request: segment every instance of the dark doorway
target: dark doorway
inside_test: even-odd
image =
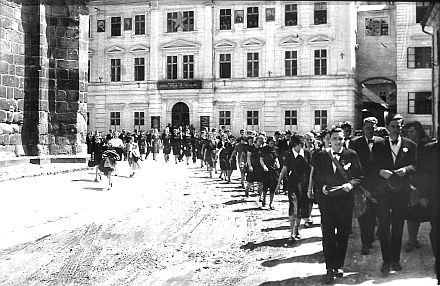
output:
[[[183,102],[179,102],[174,105],[172,109],[172,126],[175,127],[184,126],[189,125],[189,110],[188,106],[184,103]]]

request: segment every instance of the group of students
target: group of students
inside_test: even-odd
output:
[[[363,255],[368,255],[375,239],[376,228],[379,238],[383,261],[380,270],[383,275],[402,269],[400,261],[404,223],[407,218],[409,239],[404,249],[408,252],[421,247],[417,237],[420,221],[416,218],[407,216],[409,208],[417,205],[430,211],[431,230],[430,239],[435,258],[437,278],[439,273],[438,256],[437,200],[438,142],[427,140],[422,126],[418,121],[403,125],[403,117],[397,114],[390,114],[386,120],[386,127],[377,127],[377,118],[369,117],[364,119],[362,131],[355,132],[354,138],[351,123],[343,122],[327,130],[316,133],[312,131],[302,135],[288,131],[283,133],[276,131],[272,137],[263,133],[240,131],[240,135],[235,137],[226,128],[197,131],[191,126],[172,128],[168,125],[162,133],[154,129],[148,137],[144,132],[124,135],[114,132],[103,138],[99,133],[92,137],[91,151],[97,168],[97,179],[99,166],[110,165],[98,161],[100,157],[112,160],[109,168],[103,167],[111,185],[110,177],[116,161],[125,158],[131,166],[130,175],[138,168],[137,160],[145,160],[151,152],[155,161],[159,149],[163,149],[164,161],[168,162],[172,151],[175,165],[185,160],[188,166],[190,160],[195,164],[199,159],[201,168],[207,168],[210,178],[220,166],[219,178],[231,184],[231,173],[239,169],[241,177],[240,182],[246,197],[252,190],[256,191],[262,208],[266,208],[266,198],[269,193],[268,210],[274,209],[274,196],[282,190],[288,196],[290,229],[289,242],[293,244],[302,237],[299,233],[301,218],[305,228],[312,227],[311,214],[313,203],[318,203],[321,216],[321,227],[323,235],[323,250],[327,271],[323,278],[323,283],[330,284],[335,278],[343,276],[343,268],[350,234],[352,230],[352,217],[355,212],[359,224],[362,247],[360,251]],[[95,142],[100,140],[103,148],[97,149]]]

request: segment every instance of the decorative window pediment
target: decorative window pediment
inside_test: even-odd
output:
[[[303,42],[303,40],[297,36],[290,36],[285,38],[280,41],[280,46],[288,47],[293,46],[297,46],[302,44]]]
[[[236,46],[237,45],[233,42],[226,40],[222,40],[218,42],[214,45],[215,50],[216,49],[234,49]]]
[[[148,53],[149,51],[149,47],[142,45],[136,45],[129,49],[130,53]]]
[[[243,42],[242,41],[241,47],[244,48],[260,48],[264,46],[264,42],[260,40],[255,38],[252,38],[247,40]]]
[[[332,39],[327,36],[323,35],[318,35],[309,39],[308,43],[312,45],[315,44],[319,45],[320,44],[330,44],[332,41]]]
[[[177,51],[186,50],[184,51],[191,50],[197,50],[199,49],[201,45],[199,43],[191,42],[186,40],[180,39],[179,39],[161,45],[161,50],[168,51]]]
[[[106,51],[107,54],[112,54],[125,53],[125,49],[122,48],[118,46],[112,46],[106,49]]]

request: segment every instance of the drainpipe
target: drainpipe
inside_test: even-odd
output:
[[[433,101],[432,108],[432,119],[433,133],[436,137],[438,136],[437,131],[436,127],[435,129],[436,124],[435,115],[436,110],[435,105],[435,94],[434,85],[435,77],[434,79],[435,70],[434,61],[433,63],[434,57],[434,37],[433,33],[431,33],[425,30],[426,24],[426,20],[421,23],[422,28],[422,32],[429,35],[430,36],[432,40],[431,56],[432,72],[431,70],[432,76],[432,88],[431,86],[432,94],[432,103]]]

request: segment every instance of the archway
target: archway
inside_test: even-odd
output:
[[[185,126],[190,124],[189,115],[189,108],[186,104],[182,102],[178,102],[173,106],[172,111],[172,126],[174,127]]]

